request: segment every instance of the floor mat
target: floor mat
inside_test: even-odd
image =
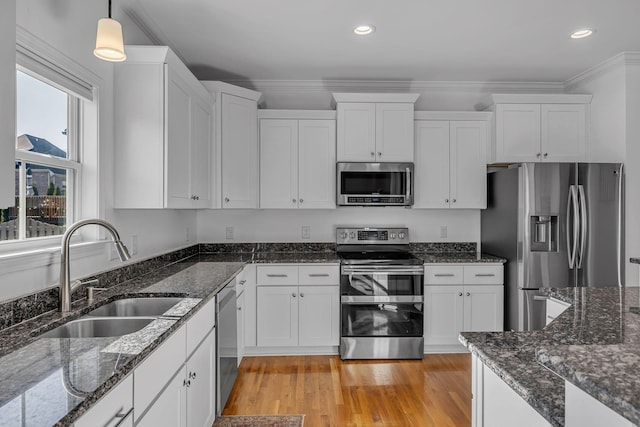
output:
[[[213,427],[302,427],[303,425],[304,415],[257,415],[255,416],[223,416],[216,418]]]

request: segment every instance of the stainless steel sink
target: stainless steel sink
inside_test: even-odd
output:
[[[92,318],[84,317],[69,322],[54,329],[42,335],[43,338],[80,338],[111,337],[120,336],[138,331],[153,321],[155,317],[112,317],[102,318],[94,317]]]
[[[113,301],[98,308],[88,313],[88,316],[115,317],[160,316],[184,298],[176,297],[163,297],[153,298],[145,297],[143,298],[128,298]]]

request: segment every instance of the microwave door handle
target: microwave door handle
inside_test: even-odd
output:
[[[409,167],[407,167],[406,170],[406,200],[407,202],[410,201],[411,189],[411,171]]]

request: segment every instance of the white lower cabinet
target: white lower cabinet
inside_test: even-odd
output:
[[[459,333],[465,331],[503,331],[503,265],[469,265],[465,266],[455,265],[436,265],[430,264],[425,266],[425,305],[424,328],[425,352],[458,351],[465,350],[458,340]]]
[[[133,427],[133,376],[129,375],[121,382],[104,396],[89,410],[80,418],[74,424],[75,427],[89,427],[98,426],[113,427],[117,426],[124,427]]]
[[[245,337],[245,321],[244,317],[245,313],[245,296],[244,291],[237,296],[236,304],[237,306],[237,340],[238,366],[240,366],[243,357],[245,352],[245,345],[244,341]]]
[[[175,332],[137,367],[133,372],[134,389],[133,398],[136,426],[154,426],[163,425],[197,427],[210,427],[215,419],[216,364],[215,299],[211,299],[188,322]]]
[[[283,347],[292,348],[337,346],[339,342],[339,271],[338,265],[324,266],[257,266],[257,347]]]
[[[474,355],[472,359],[472,427],[550,427],[551,424],[493,372],[487,367]]]
[[[593,397],[566,380],[565,383],[565,427],[599,427],[603,426],[612,427],[631,427],[635,425],[631,422]]]

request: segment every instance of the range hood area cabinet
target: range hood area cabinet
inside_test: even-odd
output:
[[[213,99],[209,93],[188,69],[168,47],[158,46],[127,46],[128,61],[114,65],[115,168],[114,173],[115,188],[114,202],[115,208],[205,208],[211,206],[211,186],[210,165],[212,142]]]
[[[337,162],[414,162],[414,137],[413,133],[414,117],[414,104],[420,94],[377,94],[355,93],[334,93],[333,97],[337,104]]]
[[[591,95],[577,94],[494,94],[488,96],[480,104],[478,108],[494,112],[495,135],[489,160],[490,163],[533,162],[581,162],[590,161],[588,139]]]
[[[260,208],[293,209],[336,209],[336,128],[335,111],[260,110],[258,114],[259,119],[260,149]]]
[[[216,99],[215,118],[215,145],[216,149],[215,158],[214,177],[215,187],[214,208],[258,208],[259,174],[257,105],[262,95],[258,92],[218,81],[202,81],[202,83]]]
[[[492,114],[488,112],[415,112],[415,172],[414,209],[425,208],[448,209],[485,209],[487,205],[486,171],[487,142],[489,138],[489,131]]]

